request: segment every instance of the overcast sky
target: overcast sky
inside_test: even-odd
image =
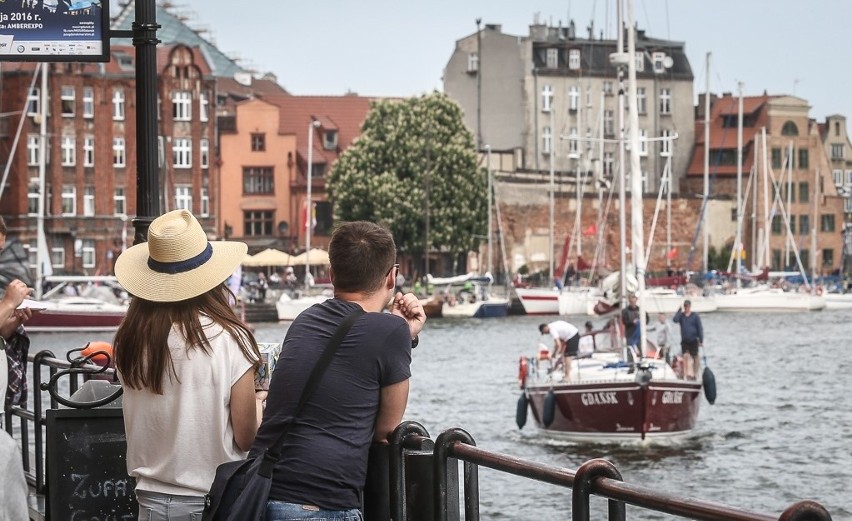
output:
[[[476,31],[475,20],[502,25],[505,33],[525,36],[536,12],[541,20],[565,23],[569,17],[575,20],[578,35],[587,35],[586,27],[594,19],[595,33],[613,37],[615,22],[614,0],[414,0],[327,0],[320,2],[285,0],[172,0],[179,8],[192,13],[197,25],[209,27],[219,49],[238,55],[257,70],[273,72],[288,91],[301,95],[339,95],[349,90],[368,96],[408,96],[442,88],[442,72],[457,40]],[[704,54],[711,52],[711,90],[736,92],[738,80],[744,82],[745,94],[794,94],[808,100],[812,107],[811,116],[821,120],[828,114],[852,115],[852,47],[849,26],[852,21],[852,0],[635,0],[635,12],[639,27],[655,37],[683,41],[695,75],[695,93],[705,90]]]

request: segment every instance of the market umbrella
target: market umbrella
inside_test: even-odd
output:
[[[316,248],[311,248],[309,256],[304,252],[301,254],[291,258],[291,265],[304,265],[307,257],[311,265],[330,265],[329,256],[328,252],[322,249]]]
[[[243,266],[253,267],[276,266],[285,266],[293,264],[293,258],[285,252],[271,248],[269,248],[258,253],[252,256],[247,256],[245,260],[242,263]]]

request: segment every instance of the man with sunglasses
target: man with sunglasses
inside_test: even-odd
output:
[[[266,517],[268,521],[310,518],[314,520],[362,520],[360,493],[365,483],[369,448],[372,442],[386,443],[388,436],[402,419],[408,397],[411,351],[425,322],[425,313],[416,296],[395,291],[399,265],[395,264],[396,248],[391,234],[381,226],[364,221],[340,224],[333,232],[329,248],[331,282],[334,287],[334,298],[309,308],[297,317],[287,331],[280,357],[271,381],[263,419],[251,452],[256,453],[274,443],[286,423],[292,420],[294,425],[285,439],[281,456],[276,463]],[[359,307],[366,312],[357,319],[341,343],[315,392],[294,420],[293,415],[309,375],[338,326]],[[389,302],[391,313],[382,313]]]

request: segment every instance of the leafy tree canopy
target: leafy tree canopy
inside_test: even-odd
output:
[[[463,126],[461,108],[446,95],[436,92],[403,100],[382,100],[374,103],[363,126],[361,136],[341,156],[328,177],[327,186],[334,208],[334,219],[343,221],[364,220],[382,223],[390,229],[400,250],[415,254],[424,252],[427,215],[428,211],[430,249],[446,251],[455,255],[477,249],[486,232],[487,206],[487,180],[485,170],[477,166],[477,157],[471,133]]]

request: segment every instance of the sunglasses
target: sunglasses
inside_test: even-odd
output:
[[[397,263],[392,265],[387,272],[385,276],[390,275],[391,272],[395,270],[394,276],[395,278],[399,271],[400,264]]]

